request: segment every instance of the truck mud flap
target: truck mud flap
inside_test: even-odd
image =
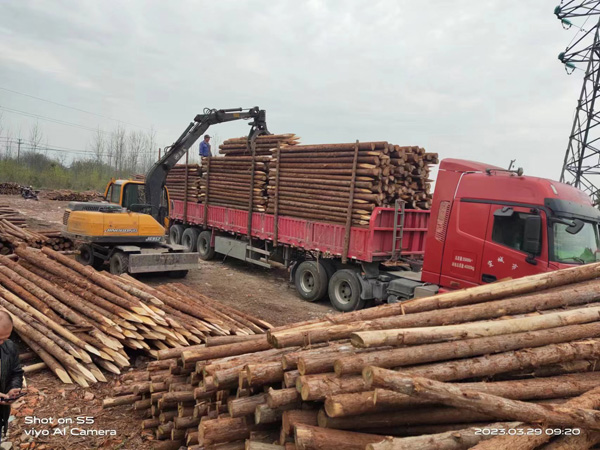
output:
[[[172,253],[129,254],[129,273],[160,272],[182,270],[189,270],[198,268],[198,253],[183,253],[176,252]]]

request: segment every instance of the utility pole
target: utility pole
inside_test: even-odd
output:
[[[17,159],[17,164],[20,160],[20,151],[22,139],[20,137],[18,140],[18,144]]]

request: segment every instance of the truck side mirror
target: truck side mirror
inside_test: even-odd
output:
[[[541,239],[542,225],[541,216],[537,215],[526,216],[524,228],[523,251],[532,256],[527,259],[528,262],[534,261],[532,257],[541,254]]]

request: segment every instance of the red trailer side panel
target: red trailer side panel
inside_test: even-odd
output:
[[[278,216],[278,243],[309,250],[319,251],[334,256],[342,256],[345,230],[343,225],[308,220],[284,216]],[[394,208],[377,208],[373,211],[368,229],[353,227],[351,230],[348,257],[356,260],[368,262],[390,259],[393,247],[393,234]],[[402,247],[402,255],[408,257],[421,257],[424,253],[425,236],[429,220],[429,210],[406,210]],[[208,206],[207,227],[246,236],[248,211],[218,206]],[[187,209],[187,220],[184,220],[184,202],[174,200],[170,218],[192,225],[204,225],[204,204],[188,202]],[[253,212],[252,237],[265,240],[272,240],[274,235],[274,215]]]

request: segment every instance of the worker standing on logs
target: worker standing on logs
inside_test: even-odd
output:
[[[11,408],[11,404],[21,391],[23,380],[23,373],[16,346],[9,338],[13,329],[13,322],[9,313],[4,310],[0,310],[0,442],[2,437],[7,432]]]
[[[212,156],[211,153],[211,147],[209,142],[210,140],[210,136],[206,133],[203,140],[200,144],[199,150],[199,154],[201,158],[206,158]]]

